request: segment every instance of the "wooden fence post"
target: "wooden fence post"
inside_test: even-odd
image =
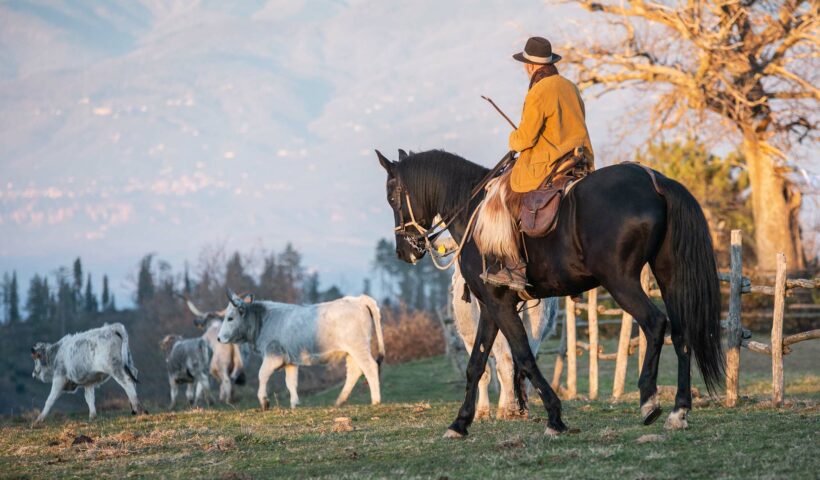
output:
[[[633,319],[628,313],[624,312],[622,319],[620,334],[617,353],[612,396],[617,400],[624,392],[624,387],[627,368],[629,342],[631,338],[632,324]]]
[[[786,273],[786,259],[784,253],[778,253],[776,265],[775,296],[771,340],[772,362],[772,405],[777,408],[783,404],[784,385],[783,362],[783,320],[785,305]]]
[[[577,347],[576,326],[575,303],[571,297],[567,296],[565,309],[567,322],[566,321],[567,333],[567,395],[569,399],[574,399],[577,394]]]
[[[599,332],[598,328],[597,295],[597,288],[594,288],[588,292],[588,308],[587,312],[588,316],[589,340],[589,399],[593,400],[597,399],[598,393],[598,360],[599,340],[598,336]]]
[[[737,406],[739,386],[740,351],[742,339],[741,318],[742,261],[742,231],[737,229],[731,231],[730,273],[729,306],[727,329],[726,376],[726,392],[725,407],[732,407]]]

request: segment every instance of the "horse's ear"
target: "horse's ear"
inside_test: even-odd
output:
[[[379,151],[375,150],[378,158],[381,165],[387,172],[389,176],[393,176],[395,167],[395,164],[389,160]]]
[[[399,149],[398,151],[398,155],[399,161],[403,161],[404,160],[408,157],[408,153],[404,150],[403,149]]]

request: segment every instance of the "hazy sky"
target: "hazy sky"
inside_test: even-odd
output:
[[[229,250],[280,249],[290,240],[305,256],[305,264],[320,271],[324,284],[337,283],[348,293],[358,293],[369,268],[376,240],[392,234],[392,216],[383,197],[384,174],[375,159],[374,147],[395,158],[397,148],[418,150],[442,148],[490,166],[506,151],[507,127],[479,96],[486,93],[517,119],[528,82],[521,66],[509,57],[533,34],[544,35],[559,41],[579,29],[577,11],[536,1],[247,1],[242,2],[146,1],[6,2],[0,5],[0,222],[0,271],[18,270],[26,290],[28,275],[68,264],[79,254],[92,274],[110,273],[121,304],[140,255],[153,251],[179,268],[187,258],[195,265],[199,251],[207,244],[225,244]],[[598,159],[606,161],[607,125],[619,121],[621,96],[588,103],[590,128]]]

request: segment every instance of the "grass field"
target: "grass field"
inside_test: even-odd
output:
[[[767,358],[743,353],[742,405],[734,410],[723,409],[716,400],[698,399],[687,431],[664,432],[662,419],[649,428],[640,425],[637,402],[564,401],[564,419],[570,427],[581,429],[578,434],[549,438],[544,436],[544,413],[537,401],[531,420],[479,422],[473,425],[468,439],[448,442],[439,438],[456,413],[465,386],[446,359],[439,357],[385,368],[383,375],[383,405],[370,407],[366,386],[358,385],[349,407],[329,408],[340,387],[302,399],[306,404],[295,411],[280,409],[259,413],[250,397],[238,408],[198,409],[133,418],[122,411],[106,411],[93,423],[86,422],[84,414],[56,415],[42,428],[30,429],[30,417],[5,417],[0,425],[0,478],[29,477],[35,478],[157,476],[176,478],[361,477],[488,478],[678,478],[816,478],[820,469],[820,379],[817,360],[820,356],[820,342],[798,344],[786,359],[787,406],[773,410],[766,405],[770,374]],[[672,348],[666,348],[662,362],[661,385],[674,384]],[[353,431],[334,431],[334,418],[351,417]],[[605,397],[611,387],[611,363],[605,365],[601,387]],[[70,445],[79,434],[89,437],[94,443]],[[542,365],[551,371],[552,358],[542,358]],[[636,372],[630,371],[630,387],[634,389]],[[586,382],[579,378],[580,393],[585,393]],[[664,404],[668,413],[672,401],[666,396]],[[586,373],[584,356],[578,372]],[[286,404],[286,396],[279,392],[279,401]]]

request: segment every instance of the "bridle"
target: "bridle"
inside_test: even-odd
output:
[[[442,215],[442,219],[434,224],[429,228],[424,228],[416,219],[410,198],[409,192],[398,174],[396,176],[396,183],[395,192],[398,199],[398,211],[399,219],[398,224],[394,229],[395,234],[402,236],[414,249],[421,253],[425,252],[429,253],[433,265],[440,270],[447,270],[457,261],[464,246],[471,236],[472,228],[479,209],[475,209],[470,216],[463,236],[455,250],[448,252],[436,249],[433,244],[438,237],[447,230],[454,220],[466,210],[474,199],[486,186],[488,182],[494,178],[508,165],[514,160],[514,152],[510,151],[482,179],[473,189],[469,198],[449,215]],[[448,262],[441,264],[437,261],[437,257],[444,257],[454,255]],[[405,201],[410,219],[405,221],[402,197]],[[409,226],[415,229],[417,233],[408,231]]]

